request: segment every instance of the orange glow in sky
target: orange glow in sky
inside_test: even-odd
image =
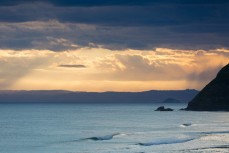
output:
[[[20,89],[30,90],[57,89],[79,91],[139,91],[156,89],[156,90],[179,89],[184,89],[189,88],[200,89],[212,79],[213,79],[220,68],[228,63],[229,59],[229,50],[224,49],[206,50],[176,50],[165,48],[159,48],[152,50],[112,50],[101,48],[81,48],[76,50],[57,52],[46,50],[25,50],[21,51],[7,50],[0,50],[0,89],[5,89],[22,90]]]

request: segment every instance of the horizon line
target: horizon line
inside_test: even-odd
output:
[[[135,91],[80,91],[74,90],[76,91],[70,90],[58,89],[48,90],[44,89],[40,90],[39,89],[31,90],[19,89],[15,90],[11,89],[10,90],[4,89],[0,89],[0,92],[5,91],[16,91],[14,92],[25,91],[29,92],[32,91],[59,91],[72,92],[76,92],[81,93],[79,92],[92,93],[106,93],[110,92],[123,93],[137,93],[142,92],[157,91],[183,91],[190,90],[194,90],[199,92],[200,90],[195,89],[191,89],[187,88],[188,89],[174,89],[176,90],[171,89],[161,90],[153,89],[149,90]]]

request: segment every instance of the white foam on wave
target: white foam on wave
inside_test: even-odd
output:
[[[203,132],[201,133],[207,135],[216,134],[229,134],[229,131],[210,131],[208,132]]]
[[[229,144],[229,134],[224,134],[226,133],[222,134],[214,134],[206,135],[201,137],[200,140],[205,141],[216,141],[225,143]]]
[[[118,135],[116,136],[127,136],[131,134],[121,133]]]

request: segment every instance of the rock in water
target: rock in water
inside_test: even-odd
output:
[[[174,110],[170,108],[166,108],[163,106],[158,107],[155,111],[172,111]]]
[[[187,127],[193,125],[190,123],[186,123],[182,124],[182,126]]]
[[[189,101],[188,108],[187,106],[186,110],[199,111],[229,111],[229,64],[228,64],[220,70],[215,79],[214,79],[207,85],[202,89],[190,103]]]

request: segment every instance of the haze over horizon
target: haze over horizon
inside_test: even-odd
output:
[[[109,0],[111,1],[99,0],[95,1],[91,0],[67,0],[63,1],[59,0],[12,0],[10,1],[0,1],[0,8],[1,13],[0,20],[0,90],[59,90],[84,91],[130,91],[163,90],[202,89],[208,82],[214,78],[219,70],[225,65],[229,63],[229,1],[225,0],[189,0],[185,1],[179,0],[156,0],[152,1],[146,0],[127,0],[123,1],[117,0]]]

